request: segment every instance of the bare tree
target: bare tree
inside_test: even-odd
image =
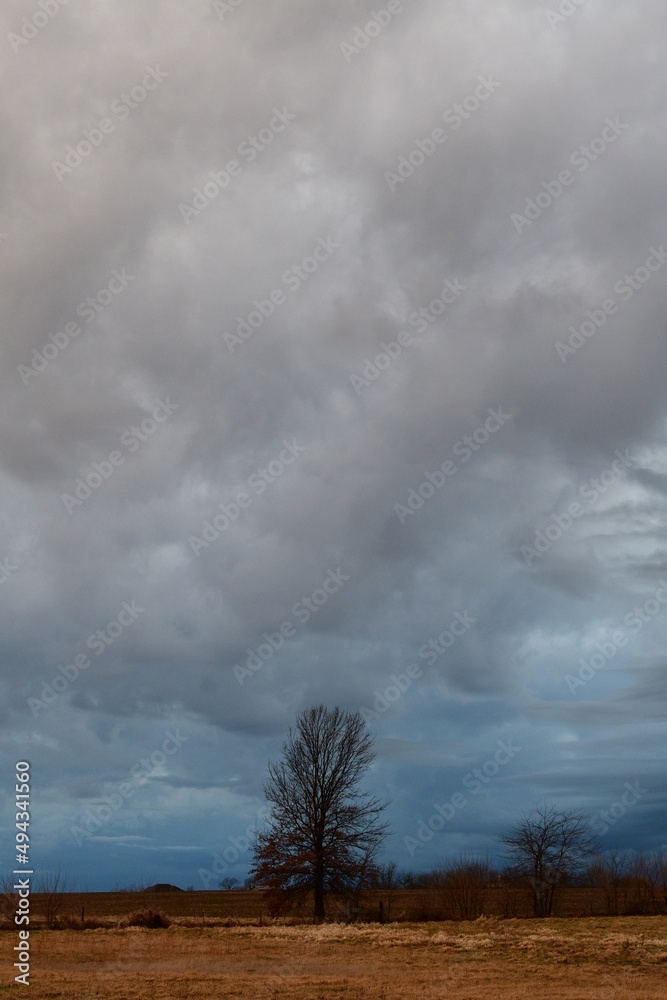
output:
[[[380,922],[384,921],[384,907],[385,901],[387,906],[387,917],[391,918],[392,890],[397,889],[399,885],[399,876],[397,864],[393,861],[389,861],[383,865],[378,866],[377,873],[376,887],[386,891],[385,897],[379,901]]]
[[[47,927],[53,930],[57,925],[58,919],[68,900],[68,895],[75,890],[75,879],[69,875],[63,874],[59,865],[56,871],[46,872],[39,877],[37,884],[37,891],[41,908]]]
[[[482,914],[490,879],[491,866],[488,856],[481,859],[463,851],[455,861],[439,870],[439,892],[443,900],[447,914],[455,919],[470,920],[476,919]]]
[[[279,764],[268,764],[268,779],[263,789],[272,810],[267,829],[255,836],[253,873],[257,885],[269,889],[269,901],[274,913],[295,898],[302,899],[313,891],[315,920],[325,917],[325,893],[348,894],[357,911],[360,891],[371,884],[377,875],[376,855],[386,834],[387,825],[379,820],[386,803],[358,791],[360,778],[374,761],[373,740],[360,713],[344,712],[337,707],[331,710],[320,704],[297,715],[295,730],[290,729]]]
[[[512,873],[526,880],[529,885],[534,915],[540,917],[551,915],[555,893],[561,882],[581,874],[585,869],[586,861],[597,850],[598,842],[583,814],[570,810],[562,810],[552,803],[540,802],[530,814],[523,814],[515,827],[501,838],[508,850]]]
[[[525,881],[513,874],[511,870],[507,870],[498,874],[495,884],[498,889],[503,916],[507,918],[517,918],[522,915],[525,908]]]
[[[660,912],[661,908],[660,896],[663,895],[665,858],[663,852],[655,852],[646,854],[639,854],[634,857],[629,866],[631,884],[634,892],[634,908],[637,913],[651,913]]]
[[[9,870],[3,869],[0,875],[0,917],[3,922],[14,924],[14,919],[18,906],[18,895],[14,885],[16,880]]]
[[[595,857],[589,866],[587,874],[588,881],[592,888],[601,890],[604,898],[607,915],[618,915],[620,911],[621,893],[623,889],[623,909],[625,909],[627,893],[627,886],[630,870],[627,854],[617,850],[613,850]]]
[[[658,853],[660,877],[660,891],[665,905],[667,908],[667,847],[663,846]]]
[[[228,876],[219,881],[219,887],[224,890],[229,891],[236,889],[240,884],[238,879],[232,876]]]
[[[377,873],[377,888],[390,890],[398,885],[397,864],[393,860],[383,865],[378,866]]]

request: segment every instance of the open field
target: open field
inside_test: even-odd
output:
[[[82,892],[67,893],[60,896],[57,908],[59,914],[79,918],[83,909],[86,921],[98,918],[122,918],[145,906],[162,911],[172,918],[213,919],[246,918],[258,921],[268,913],[263,891],[241,889],[232,891],[193,891],[171,892],[123,891],[102,893]],[[444,919],[449,916],[440,893],[432,889],[380,889],[363,892],[359,919],[366,921],[379,920],[379,903],[387,920],[418,922]],[[606,916],[607,912],[603,891],[587,888],[562,888],[555,898],[553,916],[561,917]],[[527,892],[509,886],[504,888],[490,888],[485,895],[483,913],[487,916],[526,918],[532,916],[531,899]],[[658,897],[656,908],[639,909],[637,900],[630,894],[619,893],[619,912],[634,915],[667,913],[667,898]],[[44,911],[44,900],[40,893],[33,893],[31,899],[31,926],[40,924]],[[312,914],[312,901],[307,901],[293,913],[295,917],[308,921]],[[344,918],[345,913],[327,898],[327,917],[333,920]]]
[[[667,995],[667,917],[642,917],[524,920],[485,918],[465,923],[287,925],[191,927],[174,925],[161,931],[136,928],[72,931],[38,931],[31,934],[31,996],[38,1000],[155,1000],[221,998],[232,1000],[326,1000],[343,997],[388,1000],[452,998],[456,1000],[523,1000],[527,997],[548,1000],[663,1000]],[[0,996],[16,992],[10,958],[14,934],[8,931],[0,936],[3,957]]]

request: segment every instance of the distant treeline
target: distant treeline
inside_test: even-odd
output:
[[[393,862],[380,866],[371,887],[388,893],[397,889],[420,890],[446,919],[474,919],[489,913],[507,917],[538,915],[545,916],[558,911],[554,906],[561,896],[568,895],[568,912],[575,897],[578,901],[577,911],[609,915],[659,914],[667,912],[667,848],[655,852],[639,854],[617,851],[597,855],[575,876],[563,870],[555,880],[547,874],[540,880],[515,868],[495,869],[488,859],[462,854],[453,861],[424,872],[401,870]],[[546,890],[550,891],[549,912],[536,912],[535,902],[543,897]]]

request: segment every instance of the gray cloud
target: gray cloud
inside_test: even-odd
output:
[[[408,4],[358,52],[371,7],[351,1],[326,10],[300,0],[261,10],[250,0],[231,10],[170,0],[160,6],[65,5],[26,42],[16,42],[26,10],[14,2],[1,15],[5,52],[0,219],[2,272],[0,604],[4,773],[19,753],[34,763],[35,849],[43,864],[76,868],[90,888],[154,878],[185,884],[259,814],[265,761],[276,754],[297,711],[315,701],[365,708],[414,662],[421,674],[377,719],[378,761],[369,781],[392,802],[390,852],[401,866],[428,864],[468,842],[495,850],[495,836],[542,795],[588,809],[614,802],[625,781],[644,780],[650,791],[607,837],[637,848],[658,846],[665,702],[662,656],[667,614],[654,614],[586,685],[571,692],[566,681],[659,586],[666,573],[663,269],[643,270],[664,236],[664,5],[588,2],[562,23],[550,24],[548,3]],[[526,749],[413,860],[402,839],[510,734]],[[190,739],[77,853],[70,827],[178,724]],[[477,622],[430,664],[423,649],[466,610]],[[134,601],[145,610],[97,655],[90,640]],[[30,706],[79,654],[91,663],[36,713]],[[267,662],[239,683],[237,674],[261,646]],[[625,451],[632,457],[612,482],[593,486]],[[484,421],[498,408],[510,417],[484,440]],[[327,573],[350,577],[318,604]],[[466,289],[439,310],[447,279]],[[175,409],[159,424],[152,415],[165,398]],[[547,551],[524,557],[549,527]],[[304,451],[281,463],[287,441]],[[557,530],[575,501],[582,513]]]

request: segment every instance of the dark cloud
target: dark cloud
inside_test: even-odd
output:
[[[152,879],[190,885],[225,849],[234,874],[245,875],[248,851],[230,849],[260,817],[265,762],[276,755],[297,711],[319,701],[372,711],[379,758],[369,782],[392,803],[390,852],[401,866],[424,866],[465,845],[496,851],[496,835],[542,796],[599,812],[638,779],[650,789],[606,837],[622,846],[658,847],[664,826],[657,767],[664,743],[663,645],[667,608],[650,605],[667,574],[665,537],[664,134],[664,4],[585,4],[556,24],[546,3],[409,4],[363,46],[370,7],[349,1],[330,10],[299,0],[266,10],[247,0],[233,9],[171,1],[159,5],[63,7],[26,42],[16,41],[26,10],[14,2],[3,13],[5,51],[0,218],[3,328],[0,557],[3,755],[7,775],[18,753],[34,764],[35,840],[41,863],[76,869],[91,888]],[[404,840],[510,737],[523,748],[413,857]],[[87,809],[96,809],[178,726],[188,737],[83,845],[71,833]],[[447,634],[458,613],[476,621],[450,644]],[[597,653],[593,677],[571,687]],[[122,607],[143,608],[130,623]]]

